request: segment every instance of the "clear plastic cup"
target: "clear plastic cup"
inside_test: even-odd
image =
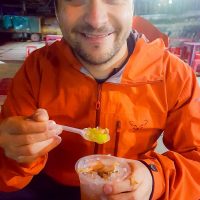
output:
[[[103,188],[104,184],[112,184],[115,182],[120,182],[124,180],[130,175],[131,171],[129,164],[124,159],[108,155],[90,155],[81,158],[78,160],[75,166],[76,172],[78,173],[80,182],[81,198],[81,200],[102,200],[106,199],[105,194],[104,196]]]

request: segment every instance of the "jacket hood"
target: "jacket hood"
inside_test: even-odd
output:
[[[166,51],[165,52],[165,47],[164,43],[161,39],[157,39],[152,42],[148,43],[142,38],[139,38],[136,43],[136,45],[133,53],[130,57],[126,65],[122,78],[122,83],[126,83],[145,82],[158,80],[162,80],[164,76],[163,59],[163,57]]]
[[[136,41],[134,50],[132,54],[125,65],[125,67],[117,74],[112,76],[111,80],[115,79],[117,83],[121,82],[123,84],[130,84],[140,82],[153,81],[158,80],[162,80],[164,75],[164,68],[162,67],[163,63],[163,55],[165,54],[166,50],[164,43],[161,39],[157,39],[152,42],[148,42],[145,37],[135,33],[134,34]],[[67,64],[68,65],[78,70],[83,72],[83,66],[73,53],[71,49],[66,42],[62,38],[61,42],[57,42],[52,45],[56,45],[62,55],[62,59],[66,60]],[[114,81],[109,81],[112,82]]]

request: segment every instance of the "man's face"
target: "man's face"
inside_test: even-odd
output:
[[[133,15],[132,0],[58,0],[57,15],[61,30],[65,39],[69,44],[73,50],[81,59],[90,64],[96,65],[105,63],[114,57],[117,52],[121,50],[122,46],[126,43],[127,38],[129,35],[132,28],[132,19]]]

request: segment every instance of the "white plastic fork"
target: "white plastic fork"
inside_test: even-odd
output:
[[[106,129],[98,128],[100,127],[94,128],[88,128],[80,129],[76,128],[63,125],[58,125],[62,127],[62,129],[66,131],[75,133],[81,135],[84,139],[89,141],[99,143],[97,144],[102,144],[108,142],[110,139],[109,131],[106,127]]]
[[[90,141],[86,136],[86,134],[87,128],[81,129],[76,128],[68,126],[63,125],[59,125],[61,126],[63,130],[70,132],[76,133],[80,135],[85,139]]]

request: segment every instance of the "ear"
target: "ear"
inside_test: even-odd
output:
[[[58,14],[58,10],[56,0],[54,2],[55,14],[58,24],[60,24],[59,21]]]
[[[135,5],[134,7],[135,3],[135,0],[132,0],[132,7],[133,14],[134,16]]]
[[[58,23],[59,25],[59,20],[57,10],[55,8],[55,15]]]
[[[54,10],[57,21],[59,24],[58,13],[58,1],[56,0],[54,0]]]

